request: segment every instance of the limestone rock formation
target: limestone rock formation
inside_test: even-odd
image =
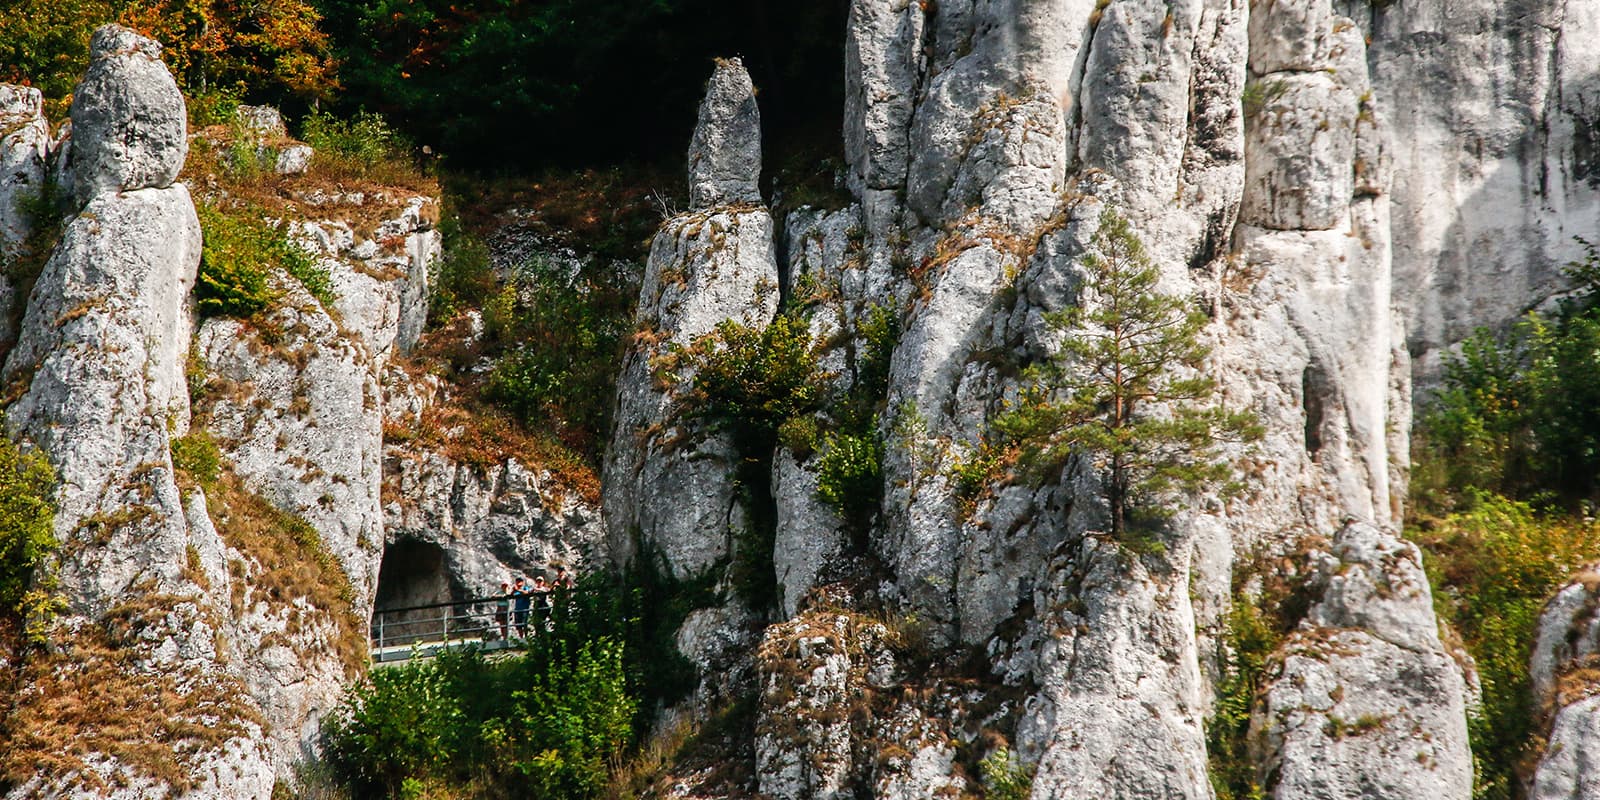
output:
[[[892,308],[900,323],[878,430],[886,444],[884,502],[865,543],[891,606],[927,625],[935,644],[983,646],[1001,683],[1033,687],[1007,732],[1035,773],[1034,796],[1211,797],[1204,729],[1236,566],[1247,559],[1288,554],[1327,531],[1342,529],[1333,559],[1349,576],[1326,575],[1301,645],[1286,652],[1263,718],[1283,717],[1257,752],[1285,798],[1299,791],[1470,794],[1463,671],[1441,645],[1414,552],[1394,539],[1405,493],[1412,367],[1391,239],[1392,177],[1410,169],[1388,129],[1392,12],[1324,0],[1264,3],[1063,0],[1011,5],[855,0],[847,29],[845,131],[851,210],[798,212],[786,220],[787,296],[802,310],[835,373],[848,374],[862,343],[857,322],[869,302]],[[1266,429],[1261,442],[1224,450],[1251,489],[1237,500],[1206,493],[1169,499],[1177,511],[1147,544],[1108,541],[1101,473],[1092,459],[1075,459],[1042,486],[1015,481],[987,487],[975,501],[958,497],[950,470],[978,452],[991,420],[1017,396],[1019,371],[1060,347],[1044,316],[1081,303],[1082,266],[1107,208],[1128,219],[1162,270],[1161,287],[1206,309],[1220,403],[1250,412]],[[834,564],[864,555],[819,510],[806,457],[782,449],[772,457],[778,524],[774,553],[785,615],[805,614],[802,598]],[[781,796],[832,796],[873,779],[851,773],[835,722],[757,741],[760,757]],[[840,646],[817,646],[793,686],[801,697],[839,695]],[[721,505],[713,522],[672,539],[676,550],[723,554]],[[1346,741],[1367,702],[1393,701],[1393,730],[1365,724],[1363,742]],[[633,429],[672,425],[672,414],[633,401],[620,394]],[[771,720],[793,719],[764,670]],[[1431,741],[1409,739],[1412,723],[1440,731]],[[1394,597],[1356,585],[1362,575],[1399,593]],[[1293,691],[1328,692],[1301,705]],[[637,355],[627,382],[642,384]],[[1347,647],[1313,647],[1333,637]]]
[[[42,97],[37,89],[0,83],[0,152],[0,260],[15,258],[17,246],[27,238],[33,223],[26,211],[26,203],[44,191],[47,172],[46,160],[52,144],[49,127],[42,110]]]
[[[662,359],[672,348],[688,348],[726,319],[764,327],[777,311],[779,289],[772,220],[765,207],[747,205],[748,194],[718,191],[698,195],[697,209],[666,221],[652,244],[636,315],[636,332],[619,376],[614,428],[603,474],[607,530],[614,559],[632,560],[642,543],[678,577],[699,575],[732,553],[732,532],[741,525],[733,470],[737,465],[737,446],[727,435],[706,431],[690,418],[680,399],[693,381],[692,367],[665,368]],[[695,136],[696,148],[724,144],[745,154],[724,162],[722,151],[707,151],[702,161],[690,160],[691,187],[706,174],[754,187],[761,164],[748,159],[747,145],[760,136],[746,129],[754,109],[735,114],[707,111]],[[749,79],[737,62],[721,62],[711,84],[705,109],[727,109],[728,95],[749,96]],[[705,158],[719,165],[714,173],[703,173]],[[743,95],[727,87],[745,87]]]
[[[33,702],[45,703],[41,715],[64,699],[40,695],[54,681],[81,691],[114,692],[120,681],[134,681],[142,695],[113,701],[145,704],[153,726],[205,726],[218,735],[176,734],[140,763],[118,757],[115,743],[72,728],[72,720],[41,719],[70,739],[83,736],[77,770],[46,772],[10,793],[12,797],[96,795],[133,798],[166,791],[171,778],[148,770],[151,757],[189,776],[194,798],[267,798],[275,779],[258,706],[226,663],[228,574],[219,555],[225,548],[209,525],[191,525],[175,477],[170,445],[189,425],[189,401],[184,374],[191,325],[189,294],[200,257],[200,228],[187,189],[171,183],[183,160],[183,101],[155,55],[158,45],[126,30],[107,27],[95,33],[93,65],[79,92],[80,146],[75,191],[85,205],[66,224],[61,240],[34,284],[18,342],[5,363],[4,380],[14,398],[6,413],[11,434],[43,452],[58,473],[56,533],[63,545],[60,572],[70,616],[58,625],[76,652],[102,653],[77,663],[38,662],[39,679],[21,694],[12,713],[27,713]]]
[[[598,503],[544,468],[512,458],[488,465],[458,461],[446,449],[432,447],[415,437],[396,437],[385,442],[383,500],[385,538],[391,543],[399,541],[426,543],[442,550],[449,581],[474,598],[499,593],[500,583],[516,576],[546,571],[557,563],[579,575],[604,566],[606,555],[606,538]],[[385,428],[408,431],[436,423],[429,414],[439,401],[439,389],[391,364],[384,374]]]
[[[21,305],[27,299],[18,295],[18,288],[13,285],[14,266],[21,260],[41,255],[29,252],[29,238],[35,233],[36,221],[34,217],[49,200],[49,160],[53,146],[49,124],[42,111],[42,97],[37,89],[0,83],[0,263],[7,267],[0,277],[0,318],[8,321],[0,330],[0,358],[13,341],[16,333],[10,321],[21,317]]]
[[[105,191],[125,191],[170,185],[182,167],[188,150],[186,105],[175,81],[160,59],[161,44],[119,26],[105,26],[96,30],[90,42],[90,67],[74,92],[72,109],[73,141],[70,157],[71,193],[81,203]]]
[[[1555,594],[1546,606],[1540,620],[1530,666],[1534,706],[1539,712],[1547,739],[1527,793],[1530,798],[1546,800],[1600,796],[1600,773],[1593,766],[1600,749],[1596,734],[1600,727],[1600,688],[1592,675],[1600,648],[1600,620],[1596,619],[1600,604],[1600,578],[1591,565]]]
[[[1251,727],[1263,784],[1278,798],[1467,797],[1472,791],[1472,763],[1466,731],[1467,688],[1462,670],[1440,642],[1432,613],[1432,598],[1416,547],[1359,522],[1340,529],[1313,582],[1318,600],[1283,649],[1281,663],[1269,679]]]
[[[1393,146],[1395,301],[1405,320],[1409,348],[1418,360],[1418,377],[1427,383],[1436,375],[1442,354],[1478,326],[1502,327],[1567,286],[1560,268],[1583,254],[1575,237],[1600,240],[1600,185],[1593,156],[1597,79],[1591,65],[1600,46],[1600,22],[1585,4],[1550,0],[1515,5],[1482,0],[1427,0],[1381,10],[1363,3],[1341,2],[1371,41],[1372,91],[1386,112]]]
[[[695,209],[704,209],[722,205],[760,203],[759,181],[761,168],[761,124],[753,85],[739,58],[718,61],[709,81],[688,155],[690,206]]]

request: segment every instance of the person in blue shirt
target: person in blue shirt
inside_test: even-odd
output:
[[[520,576],[517,577],[510,593],[513,603],[513,620],[520,636],[526,638],[528,634],[528,619],[531,602],[531,590],[525,578]]]

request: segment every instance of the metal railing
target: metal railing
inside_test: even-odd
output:
[[[542,628],[543,612],[537,607],[519,613],[513,604],[507,608],[502,597],[485,597],[458,601],[374,610],[369,634],[371,658],[376,663],[408,660],[414,657],[430,657],[442,649],[478,643],[488,649],[509,646],[509,638],[528,635],[537,622]]]

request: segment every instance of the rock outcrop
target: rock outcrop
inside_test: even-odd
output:
[[[171,185],[183,166],[188,149],[186,105],[175,81],[160,59],[161,44],[125,28],[107,26],[95,30],[90,46],[90,66],[73,95],[72,113],[73,131],[68,168],[72,196],[81,203],[106,191],[126,191]]]
[[[1269,677],[1252,722],[1252,739],[1262,783],[1275,798],[1367,798],[1468,797],[1473,789],[1473,766],[1467,738],[1467,686],[1462,669],[1440,642],[1432,611],[1432,598],[1416,547],[1358,522],[1340,529],[1312,581],[1317,601],[1282,650],[1281,661]]]
[[[32,231],[33,221],[26,207],[30,201],[38,200],[45,187],[48,170],[46,161],[52,144],[48,122],[43,114],[41,93],[35,88],[0,84],[0,259],[8,261],[16,257],[18,247]]]
[[[692,347],[725,320],[764,327],[778,310],[779,290],[772,215],[743,192],[719,189],[695,195],[697,209],[666,221],[653,242],[641,290],[634,335],[619,376],[614,428],[603,475],[606,522],[613,557],[626,561],[638,556],[641,545],[680,579],[700,575],[732,554],[732,537],[743,518],[733,471],[738,467],[738,444],[727,434],[704,430],[681,401],[694,379],[692,365],[667,365],[667,354]],[[719,63],[702,110],[702,131],[696,133],[690,160],[691,187],[711,162],[719,185],[755,186],[761,164],[745,157],[760,133],[745,129],[756,113],[740,97],[753,103],[748,76],[735,61]],[[742,152],[737,158],[716,152],[696,153],[710,143],[723,143]]]
[[[1592,68],[1600,42],[1600,23],[1586,4],[1552,0],[1511,4],[1479,0],[1429,0],[1389,8],[1350,2],[1341,3],[1369,37],[1373,95],[1386,111],[1393,147],[1394,298],[1404,320],[1421,381],[1436,377],[1441,356],[1478,326],[1503,327],[1567,286],[1560,268],[1584,254],[1574,237],[1600,240],[1600,182],[1594,157],[1595,101],[1600,83]]]
[[[738,58],[718,61],[709,81],[687,157],[690,203],[693,209],[705,209],[721,205],[760,204],[759,182],[762,162],[760,116],[751,79]]]
[[[606,557],[606,536],[597,499],[569,485],[546,468],[511,457],[489,463],[461,461],[447,448],[418,435],[390,436],[385,444],[383,500],[385,535],[389,542],[421,542],[441,549],[449,582],[476,598],[500,592],[500,583],[561,565],[578,575],[603,567]],[[463,424],[437,416],[445,392],[438,379],[418,378],[391,364],[384,375],[386,429],[408,432]]]
[[[1555,594],[1542,612],[1532,653],[1530,668],[1534,707],[1538,712],[1545,743],[1527,794],[1535,800],[1600,797],[1600,772],[1593,768],[1600,749],[1596,734],[1600,729],[1600,686],[1595,669],[1600,660],[1600,576],[1591,565]]]
[[[778,523],[773,554],[785,615],[804,614],[803,595],[827,577],[874,563],[892,607],[926,625],[935,646],[982,646],[1000,683],[1032,686],[1026,706],[1004,730],[1035,774],[1033,796],[1212,797],[1204,726],[1221,665],[1221,636],[1239,562],[1297,552],[1320,535],[1341,530],[1331,563],[1402,595],[1355,591],[1331,573],[1306,628],[1278,658],[1257,754],[1279,797],[1302,793],[1468,796],[1471,780],[1465,741],[1466,678],[1440,642],[1414,551],[1396,540],[1406,488],[1414,319],[1415,296],[1401,303],[1392,235],[1418,218],[1391,219],[1391,185],[1421,207],[1389,128],[1399,40],[1384,41],[1399,12],[1327,1],[1256,3],[1068,0],[1012,5],[856,0],[847,21],[845,137],[851,209],[795,212],[786,221],[786,299],[812,326],[836,399],[849,393],[863,342],[859,321],[870,304],[891,309],[899,324],[876,431],[884,442],[884,502],[859,540],[820,504],[808,457],[782,448],[771,458]],[[990,485],[975,501],[957,494],[951,470],[979,452],[995,416],[1017,397],[1020,370],[1058,352],[1060,335],[1045,317],[1088,301],[1078,289],[1107,211],[1127,219],[1161,269],[1161,289],[1206,309],[1220,404],[1248,411],[1265,428],[1261,442],[1224,449],[1250,491],[1236,500],[1205,492],[1169,499],[1177,510],[1149,543],[1109,541],[1101,468],[1077,458],[1044,485]],[[814,726],[757,744],[782,796],[832,796],[871,781],[848,766],[836,729]],[[608,523],[708,564],[727,551],[724,495],[675,515],[712,520],[660,538],[612,498],[608,472]],[[640,475],[659,454],[641,454],[623,430],[670,430],[667,403],[641,404],[624,388],[616,448]],[[800,698],[839,694],[840,656],[824,647],[797,688]],[[1361,723],[1367,702],[1392,703],[1383,725]],[[769,719],[792,719],[766,675]],[[624,386],[641,386],[646,376],[635,353]],[[642,320],[662,308],[654,289],[641,297]],[[1414,724],[1439,731],[1428,741],[1414,739]],[[696,158],[713,138],[696,134]]]
[[[15,400],[6,409],[10,434],[43,451],[58,474],[56,533],[62,544],[60,571],[70,617],[58,625],[78,652],[97,654],[75,662],[33,664],[41,672],[11,713],[44,715],[36,723],[77,742],[72,769],[45,772],[11,792],[11,797],[78,796],[85,793],[134,798],[171,790],[173,770],[185,776],[188,798],[267,798],[275,778],[259,708],[227,665],[228,575],[221,556],[225,546],[209,525],[191,525],[175,476],[171,445],[190,425],[185,365],[190,339],[190,298],[201,253],[201,230],[186,187],[172,182],[184,160],[184,109],[175,84],[157,58],[158,44],[110,25],[93,36],[90,72],[75,96],[74,194],[82,203],[35,282],[17,343],[5,364],[4,380]],[[111,701],[118,708],[138,705],[154,726],[192,725],[134,761],[122,755],[127,743],[50,716],[49,709],[74,700],[45,696],[53,691],[135,692]]]
[[[54,200],[50,179],[50,158],[53,144],[49,124],[43,113],[41,93],[35,88],[0,84],[0,262],[5,268],[0,276],[0,335],[0,360],[14,341],[25,298],[18,294],[26,289],[16,284],[27,270],[18,267],[26,262],[38,262],[44,254],[32,252],[40,243],[31,241],[40,222],[35,216],[50,213],[46,207]]]

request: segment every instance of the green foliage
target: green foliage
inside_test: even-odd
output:
[[[228,316],[247,318],[262,312],[280,299],[280,293],[268,282],[271,271],[281,270],[295,278],[326,307],[334,300],[330,276],[309,253],[291,241],[282,228],[271,225],[252,209],[235,209],[203,203],[196,206],[204,235],[203,254],[196,285],[197,306],[202,316]]]
[[[820,344],[812,339],[806,322],[794,313],[782,313],[765,327],[746,325],[735,320],[724,320],[682,353],[695,371],[689,404],[694,413],[710,421],[714,427],[733,429],[737,435],[750,434],[757,438],[747,450],[756,457],[770,450],[778,429],[786,420],[818,410],[822,401],[822,376],[818,367]]]
[[[1200,371],[1209,349],[1198,340],[1208,318],[1184,299],[1157,291],[1159,272],[1126,220],[1107,209],[1082,264],[1087,274],[1081,304],[1046,316],[1046,321],[1063,336],[1060,355],[1027,369],[1020,401],[992,422],[996,465],[1011,461],[1021,474],[1038,481],[1060,471],[1072,454],[1089,454],[1105,472],[1104,493],[1111,519],[1111,534],[1121,539],[1128,528],[1130,510],[1145,518],[1161,518],[1155,502],[1173,490],[1234,489],[1232,465],[1212,457],[1218,442],[1259,438],[1262,429],[1251,415],[1204,404],[1216,400],[1216,383]]]
[[[115,18],[119,4],[111,0],[16,0],[7,5],[0,17],[0,80],[36,86],[47,98],[63,98],[69,95],[87,65],[89,37],[95,25]]]
[[[468,308],[479,308],[496,292],[497,283],[487,245],[463,227],[456,207],[462,200],[451,193],[444,196],[445,212],[441,218],[442,255],[435,263],[431,282],[433,290],[430,300],[429,323],[436,326],[446,323]]]
[[[348,118],[341,118],[327,112],[313,111],[301,121],[301,138],[315,150],[314,160],[320,170],[334,174],[369,175],[389,162],[399,161],[410,162],[411,144],[379,114],[361,111]]]
[[[1421,472],[1420,497],[1431,512],[1446,512],[1471,499],[1470,489],[1489,491],[1545,505],[1556,504],[1572,507],[1600,500],[1600,339],[1600,255],[1587,243],[1588,256],[1566,268],[1578,288],[1553,316],[1530,313],[1510,331],[1498,336],[1485,329],[1478,329],[1445,364],[1442,387],[1421,416],[1418,451],[1435,472]]]
[[[338,781],[362,795],[397,796],[418,787],[466,787],[474,794],[492,793],[557,799],[595,797],[604,785],[609,764],[632,739],[639,707],[636,681],[622,637],[624,628],[638,627],[625,618],[602,616],[620,610],[614,594],[597,600],[584,593],[557,596],[551,630],[530,640],[520,656],[491,662],[475,651],[457,651],[391,668],[373,670],[365,681],[351,688],[339,709],[325,720],[322,735],[325,760]]]
[[[1549,597],[1578,567],[1600,557],[1600,524],[1539,514],[1527,504],[1484,493],[1471,493],[1471,508],[1410,532],[1428,551],[1426,563],[1439,616],[1457,630],[1476,661],[1482,688],[1482,706],[1470,725],[1477,784],[1475,796],[1483,800],[1509,800],[1519,779],[1514,769],[1530,751],[1538,717],[1531,693],[1528,663],[1540,613]]]
[[[597,460],[609,425],[615,378],[629,324],[635,292],[627,272],[615,264],[589,259],[576,266],[537,258],[522,266],[508,283],[483,306],[486,330],[494,345],[502,349],[488,380],[487,398],[512,412],[527,425],[548,427],[570,447]],[[481,289],[473,276],[477,262],[461,262],[449,268],[462,269],[456,291],[469,292]]]
[[[841,516],[863,527],[878,510],[882,496],[884,447],[881,439],[874,431],[863,435],[836,433],[828,437],[815,467],[819,498],[837,510]]]
[[[599,796],[610,768],[630,743],[653,724],[655,708],[680,701],[695,684],[695,669],[677,652],[672,638],[691,610],[716,603],[715,576],[686,582],[666,578],[646,551],[621,581],[605,575],[586,576],[575,592],[556,592],[546,632],[528,639],[517,657],[492,661],[473,651],[457,651],[398,667],[373,670],[366,681],[350,688],[341,706],[323,722],[324,770],[333,783],[358,796],[400,796],[590,798]]]
[[[171,452],[174,468],[200,486],[208,488],[215,485],[221,474],[222,460],[220,449],[208,431],[194,429],[184,436],[173,439],[171,443]]]
[[[835,414],[841,430],[861,436],[875,428],[886,398],[891,359],[901,333],[899,317],[892,306],[874,303],[865,308],[857,320],[851,361],[855,378],[849,395]]]
[[[52,561],[58,545],[53,528],[54,510],[52,496],[56,476],[41,453],[21,453],[8,437],[0,436],[0,629],[12,647],[43,642],[47,623],[60,607]]]
[[[162,56],[185,92],[209,98],[250,94],[275,101],[291,98],[314,98],[335,87],[327,41],[319,27],[320,18],[305,0],[263,0],[239,4],[228,0],[12,0],[0,16],[0,80],[35,84],[48,99],[59,100],[68,96],[87,65],[89,39],[94,27],[116,21],[153,37],[164,45]]]
[[[982,760],[979,765],[985,787],[984,797],[988,800],[1026,800],[1030,796],[1034,771],[1016,759],[1006,747],[1000,747]]]
[[[1284,635],[1247,595],[1237,594],[1226,621],[1225,644],[1226,661],[1213,716],[1207,723],[1207,747],[1211,783],[1218,800],[1261,800],[1265,795],[1256,778],[1255,762],[1248,755],[1247,742],[1251,711],[1270,657],[1284,639]]]

